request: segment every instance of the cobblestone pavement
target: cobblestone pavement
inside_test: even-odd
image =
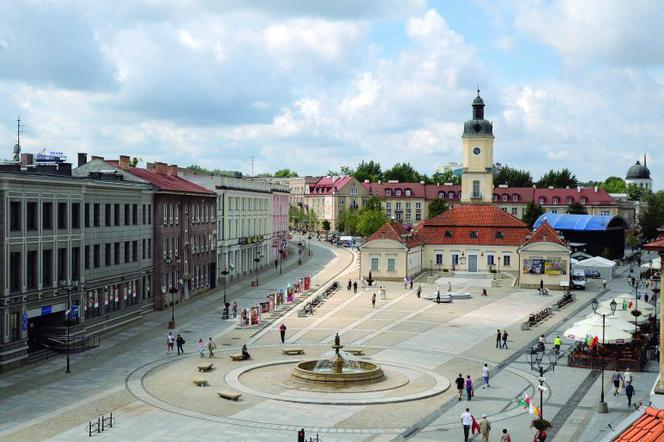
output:
[[[466,406],[477,418],[486,413],[494,426],[490,440],[499,440],[501,428],[508,428],[514,441],[532,441],[531,416],[517,406],[518,398],[527,393],[539,404],[536,373],[531,371],[524,352],[541,333],[550,341],[575,321],[589,313],[591,298],[609,299],[627,290],[624,278],[616,279],[603,291],[595,281],[586,292],[577,292],[577,300],[530,330],[520,330],[528,315],[552,304],[561,295],[539,296],[533,291],[505,287],[488,289],[489,297],[479,296],[482,288],[491,286],[490,280],[467,277],[451,278],[455,291],[472,293],[473,298],[442,305],[418,297],[399,283],[386,283],[387,299],[378,299],[374,309],[370,302],[373,290],[346,291],[345,280],[356,277],[357,267],[348,251],[315,244],[312,259],[289,273],[269,276],[261,288],[244,291],[239,298],[246,304],[264,298],[266,291],[304,274],[316,274],[315,285],[331,279],[341,280],[342,289],[323,303],[314,315],[300,318],[294,308],[261,329],[236,330],[232,321],[220,321],[219,292],[182,308],[177,318],[191,350],[197,336],[214,336],[218,344],[214,371],[208,376],[213,387],[199,388],[189,384],[197,357],[164,355],[165,315],[157,312],[139,324],[104,340],[104,348],[90,354],[76,355],[72,376],[63,377],[61,359],[3,377],[0,392],[8,394],[0,401],[0,438],[10,440],[83,440],[83,425],[88,420],[112,409],[118,424],[94,438],[114,440],[240,440],[293,441],[297,428],[306,427],[307,437],[318,435],[322,441],[463,440],[458,417]],[[364,348],[367,360],[376,361],[408,381],[394,390],[367,392],[351,396],[370,398],[361,405],[329,405],[324,397],[345,397],[348,393],[322,393],[293,389],[279,366],[254,375],[226,357],[247,342],[256,365],[283,360],[278,328],[283,321],[288,327],[286,346],[304,347],[307,360],[326,352],[338,331],[344,346]],[[610,413],[602,416],[595,412],[601,380],[592,371],[567,367],[565,352],[572,343],[564,341],[563,354],[555,371],[546,374],[543,415],[556,423],[551,440],[599,440],[606,429],[629,414],[624,397],[607,396]],[[452,382],[458,373],[470,374],[476,383],[476,395],[470,402],[457,400],[454,387],[431,397],[408,401],[409,394],[428,391],[444,378]],[[241,388],[245,380],[261,394],[244,394],[239,402],[222,401],[216,395],[216,386]],[[635,377],[637,396],[646,395],[656,376],[656,366]],[[426,293],[447,285],[448,278],[426,275],[417,281]],[[506,329],[510,336],[508,350],[495,348],[495,330]],[[486,362],[491,370],[491,388],[481,389],[481,368]],[[298,398],[289,402],[288,395]]]

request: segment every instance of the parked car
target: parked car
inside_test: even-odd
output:
[[[601,275],[599,271],[593,270],[586,270],[584,271],[586,278],[593,278],[597,279],[601,278]]]

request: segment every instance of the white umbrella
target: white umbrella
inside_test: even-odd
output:
[[[600,317],[600,324],[596,325],[579,323],[575,324],[564,332],[564,336],[572,340],[586,342],[587,336],[598,337],[600,343],[602,343],[603,330]],[[616,327],[612,327],[607,324],[604,330],[604,342],[608,344],[622,344],[631,342],[632,338],[631,334]]]
[[[611,327],[631,333],[633,333],[635,328],[634,326],[634,322],[629,322],[622,319],[614,315],[607,315],[605,319],[606,319],[606,328]],[[602,317],[593,313],[591,313],[584,319],[575,323],[575,325],[584,325],[597,326],[602,327]],[[601,334],[599,337],[601,338]]]
[[[661,270],[661,256],[660,258],[656,258],[649,262],[642,265],[641,267],[650,269],[651,268],[657,270]]]
[[[626,294],[622,294],[613,298],[617,304],[617,310],[635,310],[637,306],[636,298],[632,295]],[[654,308],[651,304],[647,303],[641,298],[638,303],[638,310],[642,312],[642,316],[647,316],[654,313]],[[600,308],[610,309],[610,304],[611,300],[607,300],[600,303]]]
[[[601,305],[597,310],[597,314],[603,314],[607,315],[607,319],[609,316],[613,316],[624,321],[631,322],[629,323],[634,324],[635,318],[631,313],[631,310],[627,310],[617,309],[614,315],[611,315],[611,311],[609,307],[605,305]],[[648,322],[648,317],[651,315],[643,313],[637,318],[636,323],[641,324]],[[641,310],[641,305],[639,305],[639,309]]]

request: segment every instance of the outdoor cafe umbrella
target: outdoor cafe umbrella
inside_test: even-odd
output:
[[[632,310],[619,308],[615,312],[613,316],[624,321],[634,324],[635,318],[631,313]],[[611,315],[611,309],[606,305],[600,303],[600,307],[597,309],[597,313],[600,314]],[[637,318],[636,323],[640,325],[648,322],[649,313],[642,312],[642,314]],[[639,305],[639,310],[641,310],[641,305]]]
[[[600,320],[599,325],[581,321],[575,324],[564,332],[565,337],[574,341],[579,341],[586,342],[590,336],[591,339],[598,338],[599,343],[602,343],[603,331],[604,331],[604,343],[609,344],[624,344],[632,341],[632,334],[623,330],[619,327],[612,326],[607,323],[604,330],[601,323],[601,317]]]
[[[617,311],[626,310],[635,310],[637,306],[636,299],[633,295],[626,294],[622,294],[613,298],[617,304]],[[638,305],[638,310],[642,312],[642,316],[648,316],[654,313],[654,307],[648,303],[644,299],[640,299]],[[609,309],[611,301],[607,300],[600,303],[600,308],[604,308]]]
[[[606,328],[611,327],[615,328],[632,333],[634,332],[634,324],[632,320],[632,322],[626,321],[614,315],[610,315],[610,311],[606,318]],[[586,318],[582,320],[575,323],[575,325],[582,325],[599,326],[601,329],[602,323],[602,317],[594,313],[590,313]],[[601,340],[601,334],[600,337]]]

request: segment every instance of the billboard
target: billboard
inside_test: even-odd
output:
[[[524,274],[545,275],[565,275],[567,262],[559,258],[534,258],[530,259],[524,259],[522,271]]]

